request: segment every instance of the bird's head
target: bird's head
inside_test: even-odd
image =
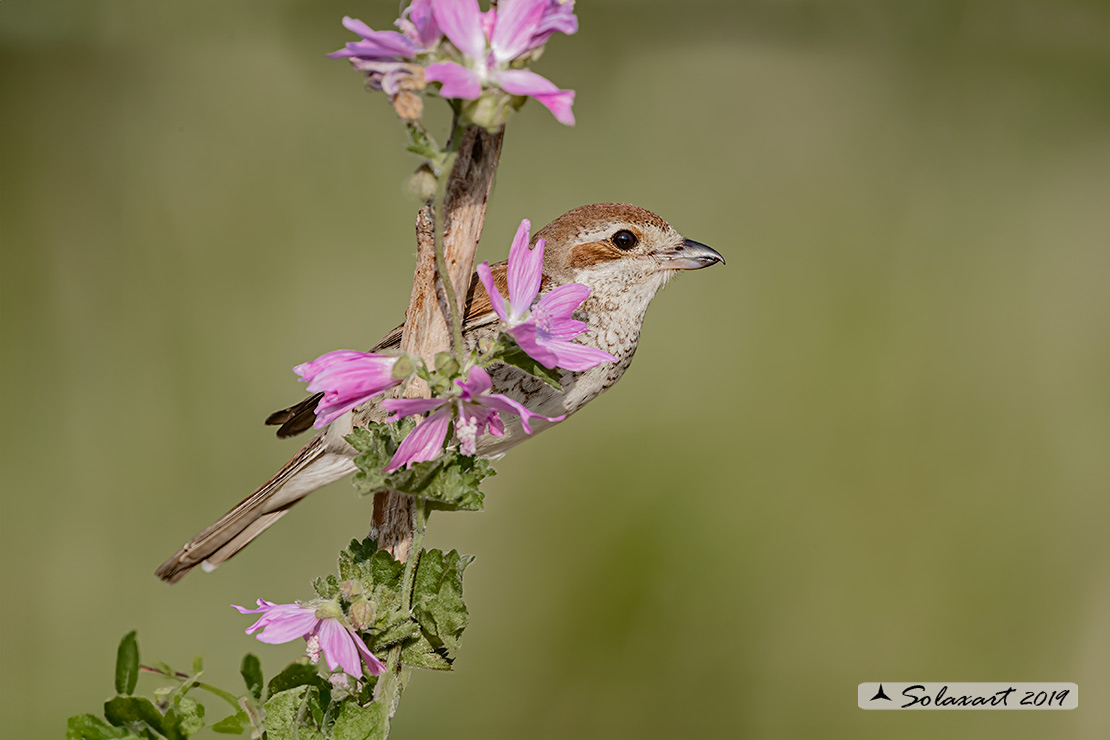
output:
[[[532,240],[545,239],[544,274],[556,284],[575,282],[585,284],[604,294],[641,294],[649,301],[658,289],[680,270],[700,269],[725,260],[720,254],[704,244],[685,238],[656,214],[633,205],[617,203],[604,203],[582,206],[563,214],[535,234]]]

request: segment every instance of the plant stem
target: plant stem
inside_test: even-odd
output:
[[[221,698],[227,702],[238,712],[240,708],[237,697],[229,692],[206,683],[198,681],[194,683],[197,688],[207,691]],[[192,677],[187,674],[180,672],[168,673],[159,669],[149,666],[141,665],[140,670],[164,676],[182,682],[189,681]]]
[[[408,673],[404,671],[401,662],[402,645],[397,645],[390,649],[386,664],[386,669],[375,688],[374,701],[385,701],[385,710],[381,715],[381,738],[388,735],[391,718],[397,709],[402,694],[407,684]],[[402,585],[402,598],[411,611],[416,567],[422,553],[422,544],[430,511],[428,503],[422,499],[413,498],[412,519],[413,529],[411,543],[403,574]]]
[[[444,240],[440,223],[443,218],[443,195],[442,190],[438,197],[440,206],[435,209],[436,226],[435,231],[435,250],[436,268],[443,286],[445,297],[448,307],[447,319],[450,326],[454,352],[460,364],[463,360],[463,349],[462,328],[452,279],[446,267],[444,255]]]

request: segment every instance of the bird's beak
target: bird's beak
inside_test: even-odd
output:
[[[717,251],[706,245],[690,239],[685,239],[682,243],[672,248],[660,251],[653,256],[658,260],[661,269],[680,270],[695,270],[704,268],[719,262],[725,264],[724,258]]]

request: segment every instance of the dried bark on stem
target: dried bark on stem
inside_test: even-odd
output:
[[[444,232],[443,239],[444,257],[456,300],[457,316],[464,317],[466,295],[472,274],[477,244],[483,227],[486,208],[500,156],[503,132],[490,133],[478,127],[470,127],[464,133],[445,189],[443,213]],[[433,204],[429,201],[419,211],[416,224],[418,254],[413,286],[401,343],[402,350],[432,363],[435,353],[450,350],[451,341],[443,289],[437,290],[435,262],[435,235],[436,221]],[[398,560],[407,561],[413,537],[413,509],[411,497],[393,492],[375,494],[370,534]],[[409,397],[427,397],[427,387],[422,381],[408,384],[405,395]]]

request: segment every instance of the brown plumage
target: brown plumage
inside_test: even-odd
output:
[[[618,380],[632,361],[646,309],[658,290],[679,270],[699,269],[723,260],[712,248],[684,238],[660,217],[636,206],[610,203],[585,206],[569,211],[536,233],[532,240],[546,239],[542,292],[572,282],[586,284],[593,292],[575,314],[590,330],[575,341],[608,351],[618,359],[581,372],[559,371],[562,391],[557,391],[528,374],[504,364],[490,368],[494,392],[506,394],[541,416],[571,415]],[[354,428],[386,417],[376,399],[339,418],[317,435],[268,481],[216,522],[193,538],[155,571],[158,578],[174,583],[199,563],[212,568],[229,559],[313,490],[354,472],[354,451],[343,438]],[[483,337],[494,337],[500,326],[485,290],[475,276],[469,287],[463,328],[465,345],[473,349]],[[319,394],[270,415],[265,423],[279,426],[278,437],[292,436],[313,427]],[[480,436],[477,454],[497,458],[526,437],[517,417],[508,417],[504,437]],[[401,326],[387,334],[373,352],[400,346]],[[491,266],[499,290],[507,296],[506,263]],[[538,419],[532,421],[535,434],[551,424]]]

